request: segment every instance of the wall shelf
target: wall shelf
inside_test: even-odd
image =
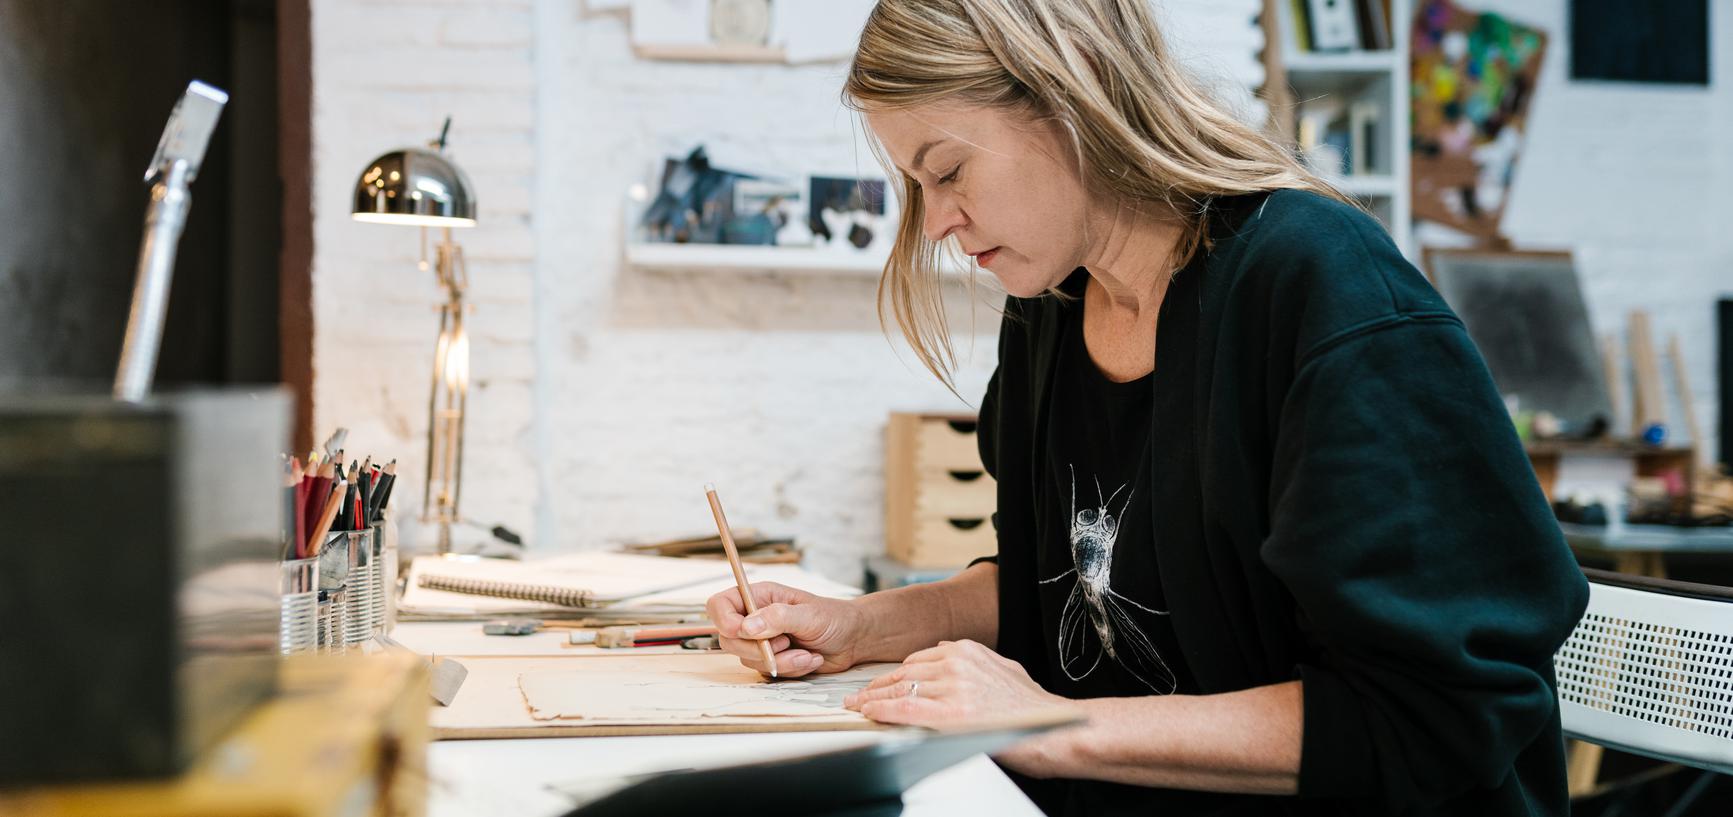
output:
[[[883,255],[868,252],[827,248],[789,247],[701,244],[651,243],[637,242],[626,244],[626,262],[634,268],[694,272],[799,272],[803,273],[876,276],[881,273],[886,259]]]
[[[1329,72],[1336,73],[1390,73],[1400,68],[1405,70],[1406,66],[1399,62],[1406,56],[1397,50],[1362,50],[1338,52],[1286,52],[1283,57],[1285,69],[1291,73]]]
[[[1389,197],[1397,194],[1397,181],[1392,175],[1351,175],[1345,176],[1327,177],[1327,181],[1348,195],[1359,197]]]
[[[628,242],[625,247],[626,263],[633,268],[671,272],[722,273],[752,273],[775,272],[800,274],[876,277],[882,273],[887,256],[875,252],[823,247],[792,247]],[[967,274],[968,268],[963,264],[947,262],[943,273],[948,277],[959,277]]]

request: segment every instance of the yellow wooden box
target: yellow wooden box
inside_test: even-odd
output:
[[[892,413],[887,426],[885,475],[886,479],[886,554],[907,565],[925,568],[961,567],[975,558],[997,553],[997,539],[990,520],[996,506],[996,483],[985,473],[978,451],[974,414]]]
[[[425,812],[429,691],[425,663],[415,655],[394,654],[365,657],[296,657],[283,660],[279,694],[258,709],[179,777],[158,781],[71,785],[0,792],[0,815],[7,817],[176,817],[417,817]]]

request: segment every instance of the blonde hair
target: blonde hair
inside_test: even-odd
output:
[[[1288,188],[1309,190],[1343,201],[1349,200],[1306,169],[1284,147],[1236,119],[1176,63],[1161,36],[1148,0],[880,0],[866,23],[843,90],[844,104],[860,112],[906,109],[931,103],[960,103],[997,108],[1056,124],[1071,138],[1087,188],[1131,204],[1150,203],[1181,218],[1184,231],[1172,265],[1177,269],[1207,245],[1206,210],[1212,198]],[[879,283],[878,307],[881,325],[888,305],[901,332],[928,370],[950,387],[956,362],[941,294],[940,246],[923,235],[924,210],[919,183],[886,164],[888,171],[901,176],[901,215],[894,246]]]

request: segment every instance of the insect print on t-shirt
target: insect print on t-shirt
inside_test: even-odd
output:
[[[1073,682],[1087,677],[1099,664],[1103,654],[1115,660],[1157,694],[1171,694],[1176,687],[1176,678],[1149,638],[1138,627],[1125,604],[1155,615],[1168,615],[1166,611],[1154,610],[1115,592],[1111,586],[1113,555],[1121,518],[1133,495],[1124,485],[1105,497],[1096,478],[1098,505],[1077,510],[1074,466],[1071,470],[1070,534],[1069,539],[1074,568],[1040,582],[1045,585],[1075,575],[1075,584],[1062,609],[1058,641],[1061,668]],[[1112,503],[1123,492],[1127,493],[1116,515],[1112,510]]]

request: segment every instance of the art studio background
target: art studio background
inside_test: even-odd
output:
[[[982,469],[973,413],[993,369],[1002,293],[952,257],[945,284],[959,357],[955,394],[879,321],[876,292],[899,208],[858,117],[838,97],[849,54],[871,0],[0,0],[0,667],[44,664],[40,672],[0,674],[0,694],[85,701],[66,711],[14,707],[0,716],[0,812],[11,784],[120,779],[134,774],[211,779],[212,813],[231,814],[229,792],[301,804],[300,814],[353,812],[346,783],[314,788],[278,771],[343,756],[332,777],[418,813],[562,813],[575,768],[600,780],[679,760],[666,740],[615,752],[611,728],[668,727],[663,706],[630,708],[597,721],[593,689],[628,690],[619,677],[524,683],[523,660],[564,672],[585,664],[566,657],[641,649],[639,675],[680,678],[724,695],[676,716],[675,734],[815,715],[836,725],[868,724],[835,708],[842,687],[791,697],[724,655],[702,617],[713,593],[756,578],[835,597],[943,577],[994,548],[995,485]],[[1577,814],[1661,813],[1660,799],[1713,809],[1731,778],[1682,772],[1599,746],[1701,765],[1673,750],[1707,746],[1725,760],[1727,635],[1713,625],[1733,583],[1733,0],[1154,0],[1174,51],[1247,121],[1294,145],[1300,157],[1381,220],[1464,318],[1597,596],[1556,662]],[[949,750],[975,757],[924,795],[910,788],[909,814],[957,813],[959,803],[1015,815],[1035,808],[982,753],[1018,737]],[[214,122],[177,260],[153,264],[199,124]],[[149,335],[147,297],[172,272],[154,392],[121,348]],[[223,727],[254,713],[236,740],[273,748],[242,780],[217,750]],[[730,746],[837,744],[790,724],[789,736],[730,734]],[[517,752],[510,742],[548,729],[589,738]],[[305,723],[367,724],[344,734],[357,751],[332,755],[326,729]],[[734,531],[748,566],[723,567],[721,531]],[[377,653],[377,661],[323,662],[302,654]],[[697,681],[674,668],[698,660],[717,674]],[[812,794],[841,797],[827,775]]]
[[[839,580],[858,581],[862,557],[885,549],[886,429],[890,411],[970,412],[993,366],[997,320],[991,286],[954,307],[960,402],[921,369],[903,343],[882,333],[875,310],[876,262],[856,251],[786,258],[664,251],[636,244],[643,198],[658,193],[658,169],[702,146],[714,167],[764,176],[810,196],[809,177],[880,177],[858,120],[837,101],[848,38],[817,34],[793,11],[778,12],[762,52],[692,57],[714,32],[653,23],[679,5],[575,0],[314,0],[279,4],[167,3],[160,19],[202,20],[213,7],[230,16],[202,35],[163,22],[163,37],[214,44],[213,76],[236,83],[238,111],[273,96],[244,140],[245,119],[230,119],[218,137],[236,169],[279,161],[280,184],[214,173],[201,181],[191,244],[208,231],[210,278],[182,269],[164,369],[169,380],[285,380],[301,391],[301,442],[346,425],[356,449],[400,452],[405,472],[423,474],[429,367],[440,290],[420,259],[417,232],[354,221],[350,194],[367,161],[393,148],[426,143],[451,118],[447,155],[470,176],[479,205],[476,227],[455,232],[468,263],[470,374],[463,470],[461,546],[503,523],[543,554],[700,532],[708,525],[698,485],[725,485],[737,523],[799,538],[811,566]],[[1659,4],[1705,9],[1706,82],[1666,83],[1573,78],[1572,14],[1604,14],[1603,4],[1561,0],[1462,0],[1462,9],[1495,12],[1548,36],[1499,230],[1512,248],[1570,251],[1594,333],[1622,339],[1630,309],[1646,310],[1660,350],[1677,334],[1706,453],[1718,451],[1714,300],[1733,289],[1733,203],[1718,193],[1732,185],[1733,94],[1726,93],[1733,18],[1721,3]],[[86,134],[51,164],[29,150],[3,150],[6,218],[0,220],[0,375],[102,376],[117,348],[140,202],[135,175],[155,135],[143,124],[131,142],[95,136],[159,117],[192,65],[97,90],[91,83],[127,64],[118,52],[69,75],[63,43],[152,26],[139,11],[92,13],[99,4],[2,1],[1,130],[9,143],[37,147],[63,133]],[[1268,111],[1254,96],[1267,74],[1256,0],[1165,0],[1175,44],[1254,120]],[[1423,226],[1400,230],[1416,262],[1426,246],[1467,244],[1466,234]],[[1388,218],[1407,171],[1385,169],[1367,201]],[[401,498],[405,541],[430,541],[415,490]],[[1320,58],[1283,31],[1293,85]],[[68,171],[104,196],[41,198]],[[31,218],[81,209],[83,232]],[[98,230],[85,201],[114,199]],[[1679,404],[1669,406],[1672,440],[1686,442]],[[245,158],[255,142],[279,155]],[[121,121],[122,96],[139,112]]]

